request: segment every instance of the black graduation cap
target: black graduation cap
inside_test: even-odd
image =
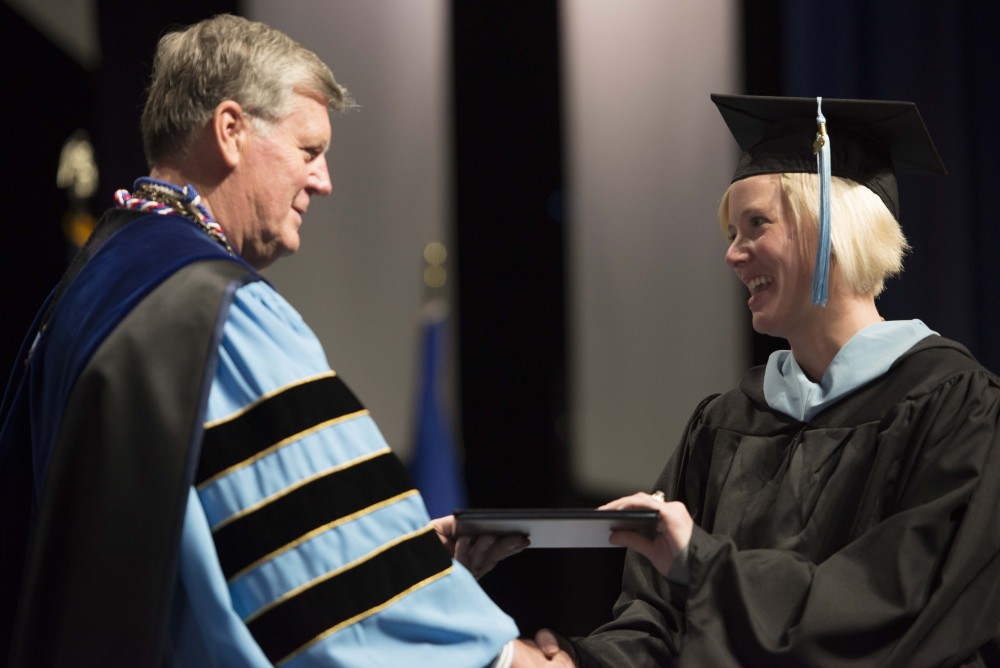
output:
[[[914,103],[894,101],[723,95],[713,93],[712,98],[743,151],[732,181],[755,175],[787,172],[820,174],[820,183],[818,244],[811,302],[824,307],[827,301],[830,247],[830,175],[848,178],[867,187],[878,195],[895,218],[900,220],[896,172],[947,173]]]
[[[831,145],[830,158],[832,175],[849,178],[866,186],[878,195],[898,220],[899,206],[895,173],[947,173],[915,104],[911,102],[822,98],[821,107]],[[732,181],[758,174],[789,172],[817,172],[817,160],[813,145],[817,132],[817,98],[753,96],[711,94],[711,99],[717,106],[734,137],[744,151]]]

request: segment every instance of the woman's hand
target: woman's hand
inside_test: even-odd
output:
[[[638,532],[622,530],[612,532],[610,540],[612,544],[623,546],[637,551],[645,556],[664,577],[669,572],[674,559],[689,544],[693,529],[693,520],[683,503],[675,501],[664,501],[661,492],[655,494],[639,493],[618,499],[601,506],[599,510],[651,509],[660,513],[655,535],[651,538]]]

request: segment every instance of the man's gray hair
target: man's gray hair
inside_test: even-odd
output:
[[[283,33],[262,23],[231,15],[223,14],[165,35],[160,39],[154,58],[151,82],[141,120],[142,138],[147,161],[151,167],[169,158],[182,157],[196,134],[207,124],[217,105],[226,100],[234,100],[253,118],[269,123],[277,122],[287,114],[295,93],[317,96],[332,110],[341,110],[355,106],[346,89],[337,83],[328,67],[313,53]]]

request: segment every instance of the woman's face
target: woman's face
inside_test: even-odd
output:
[[[751,176],[736,182],[731,187],[729,197],[728,235],[730,242],[725,259],[751,294],[748,302],[755,331],[788,339],[793,338],[803,325],[813,309],[808,308],[813,266],[803,256],[799,233],[792,216],[791,208],[783,194],[778,174]]]

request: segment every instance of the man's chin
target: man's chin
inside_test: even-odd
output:
[[[296,233],[294,239],[288,239],[285,244],[284,242],[278,250],[276,258],[281,258],[289,256],[299,251],[301,244],[299,236]]]
[[[280,259],[293,254],[299,250],[300,242],[298,234],[278,239],[273,238],[254,250],[243,254],[243,259],[256,269],[260,270],[270,266]]]

